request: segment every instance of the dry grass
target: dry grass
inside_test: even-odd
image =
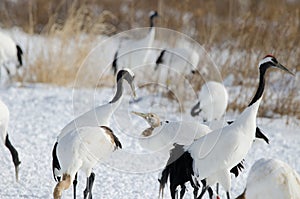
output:
[[[136,27],[148,26],[148,12],[153,9],[157,10],[161,16],[158,20],[158,26],[169,28],[185,33],[203,45],[214,57],[215,63],[219,66],[222,76],[226,77],[231,74],[235,77],[234,85],[238,85],[251,90],[256,85],[257,77],[257,62],[266,54],[274,54],[280,62],[297,72],[300,68],[299,60],[300,52],[300,2],[278,0],[252,1],[248,0],[242,1],[226,0],[222,1],[216,0],[211,1],[199,0],[187,0],[180,2],[173,0],[138,1],[137,0],[113,1],[108,0],[96,1],[91,0],[63,1],[56,0],[52,1],[41,0],[23,1],[15,2],[7,0],[0,2],[0,23],[5,27],[20,26],[27,33],[38,33],[53,38],[60,38],[59,50],[45,52],[41,51],[38,59],[28,67],[25,72],[32,75],[31,80],[27,75],[25,81],[44,82],[62,85],[72,84],[75,78],[77,70],[84,59],[93,46],[94,35],[102,34],[111,35],[121,31]],[[295,84],[285,80],[281,82],[281,87],[292,85],[282,96],[283,91],[274,89],[266,92],[265,98],[276,98],[275,106],[267,102],[263,103],[259,114],[267,117],[270,111],[277,113],[300,117],[299,106],[299,101],[293,101],[299,92]],[[249,101],[249,96],[243,95],[241,91],[239,97],[243,99],[230,104],[229,109],[234,110],[241,110]],[[67,50],[74,40],[80,44],[75,47],[74,52],[71,56]],[[229,55],[224,62],[216,56],[225,49]],[[88,34],[87,38],[82,42],[81,33]],[[46,45],[51,49],[53,44],[50,39]],[[197,91],[202,80],[193,86]],[[271,78],[268,82],[269,86],[273,83]]]

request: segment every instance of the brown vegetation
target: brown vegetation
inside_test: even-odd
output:
[[[235,78],[234,85],[239,85],[250,89],[254,87],[257,80],[257,62],[266,54],[274,54],[282,64],[295,71],[299,71],[300,41],[300,1],[267,0],[263,1],[256,0],[252,1],[248,0],[214,0],[210,1],[200,0],[186,0],[182,1],[170,0],[139,1],[135,0],[117,0],[113,1],[107,0],[96,1],[92,0],[66,0],[62,1],[58,0],[49,1],[45,0],[19,1],[2,0],[0,4],[0,25],[7,28],[19,25],[25,32],[32,34],[42,34],[49,37],[60,37],[62,42],[59,51],[45,53],[41,52],[38,60],[27,68],[25,72],[35,78],[23,80],[21,76],[19,80],[54,83],[60,85],[73,84],[78,68],[93,47],[93,37],[100,34],[111,35],[131,28],[148,26],[148,11],[157,9],[161,17],[158,20],[157,26],[173,29],[186,34],[194,39],[204,46],[208,53],[217,55],[216,49],[221,52],[226,49],[229,55],[224,62],[216,56],[214,61],[221,71],[223,77],[233,74]],[[260,110],[260,114],[267,116],[270,110],[283,114],[300,116],[300,102],[292,100],[299,95],[296,83],[291,83],[291,81],[281,82],[282,87],[290,85],[289,90],[284,89],[280,90],[269,89],[264,96],[268,98],[276,95],[275,99],[280,101],[274,105],[265,102]],[[231,103],[229,109],[240,110],[247,104],[249,96],[238,95],[246,99]],[[70,38],[81,43],[75,48],[72,56],[65,51],[71,42]],[[86,40],[82,41],[80,37],[81,32],[90,35]],[[51,40],[47,45],[51,46]],[[269,81],[269,86],[273,83]]]

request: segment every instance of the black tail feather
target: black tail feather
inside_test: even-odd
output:
[[[268,140],[267,136],[264,135],[259,127],[258,128],[257,126],[256,131],[255,137],[261,139],[263,139],[268,145],[269,143],[269,138]]]
[[[244,164],[243,166],[244,162],[244,160],[242,160],[242,161],[230,170],[230,172],[234,174],[235,176],[236,178],[244,168]]]
[[[166,51],[165,49],[163,50],[162,50],[160,54],[155,63],[156,63],[155,71],[156,69],[157,71],[159,64],[163,63],[163,57]]]
[[[59,170],[61,169],[57,156],[56,148],[57,149],[58,142],[56,142],[53,148],[52,155],[52,166],[53,176],[55,180],[55,181],[59,181],[60,180],[56,178],[55,173],[55,169]]]
[[[23,52],[20,46],[18,45],[16,45],[17,51],[17,56],[19,63],[19,67],[18,68],[22,66],[23,65],[22,58]]]
[[[185,152],[182,145],[175,145],[175,148],[171,150],[170,155],[170,157],[164,170],[163,170],[161,179],[159,179],[160,185],[160,193],[164,194],[163,193],[163,188],[164,188],[168,178],[169,176],[170,186],[171,195],[173,198],[176,194],[176,188],[180,185],[183,189],[185,186],[185,182],[189,182],[194,185],[193,178],[194,173],[193,168],[193,160],[189,152]]]

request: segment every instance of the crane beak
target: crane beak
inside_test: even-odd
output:
[[[135,86],[132,82],[130,85],[134,98],[135,100],[136,97]]]
[[[146,119],[147,115],[147,114],[139,112],[133,111],[132,112],[132,113],[141,117],[145,119]]]
[[[294,74],[289,70],[285,67],[279,63],[276,65],[275,66],[275,67],[280,69],[294,76]]]

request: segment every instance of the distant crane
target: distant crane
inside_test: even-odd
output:
[[[97,163],[102,161],[109,157],[117,148],[123,148],[119,140],[113,133],[111,129],[105,126],[96,127],[84,126],[73,130],[60,139],[55,148],[54,154],[58,161],[60,168],[60,174],[62,175],[62,179],[59,179],[57,184],[54,189],[53,195],[55,199],[60,199],[63,191],[64,190],[68,189],[77,176],[77,172],[81,169],[85,172],[87,179],[87,183],[86,188],[84,191],[84,199],[92,199],[92,189],[95,177],[95,175],[92,171],[93,168]],[[76,188],[74,188],[74,199],[76,198]]]
[[[9,111],[6,105],[0,100],[0,131],[2,140],[7,148],[8,148],[11,154],[15,169],[15,173],[16,181],[18,181],[19,177],[18,178],[19,168],[20,162],[17,150],[14,147],[11,143],[9,139],[9,136],[7,131],[8,127],[9,119]]]
[[[292,168],[287,164],[277,159],[267,159],[263,158],[256,161],[253,165],[248,175],[246,187],[244,193],[240,195],[237,199],[272,199],[295,198],[300,198],[300,177],[298,173]]]
[[[140,64],[145,63],[148,59],[149,53],[150,50],[145,48],[151,48],[153,45],[155,34],[154,19],[159,16],[157,12],[158,11],[151,11],[149,14],[150,23],[150,27],[149,31],[145,37],[140,39],[121,38],[117,51],[115,52],[112,67],[115,76],[116,72],[120,66],[122,67],[126,66],[130,68],[132,68]],[[144,51],[140,54],[136,54],[138,49]]]
[[[122,100],[123,92],[123,80],[126,80],[131,87],[134,96],[135,96],[134,79],[134,73],[129,69],[124,69],[120,70],[117,74],[116,80],[117,86],[117,90],[112,100],[107,104],[102,105],[95,108],[81,115],[70,122],[62,129],[53,148],[52,155],[53,160],[52,162],[53,176],[56,181],[60,181],[62,173],[59,161],[56,155],[57,146],[61,139],[78,128],[87,126],[94,127],[101,126],[101,125],[105,126],[109,126],[109,121],[114,112],[119,106]],[[74,198],[76,194],[77,174],[73,182],[74,192]]]
[[[0,66],[3,66],[9,76],[11,73],[7,65],[10,62],[16,63],[17,68],[20,68],[23,64],[22,58],[23,52],[20,46],[15,43],[9,36],[0,31]]]

